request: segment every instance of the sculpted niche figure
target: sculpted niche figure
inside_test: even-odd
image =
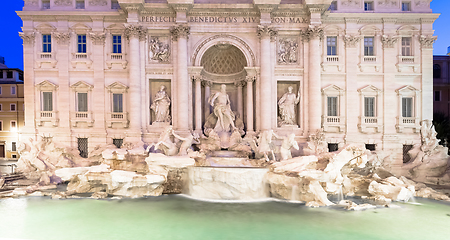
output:
[[[300,98],[300,91],[298,91],[298,96],[296,96],[293,92],[292,94],[293,88],[294,87],[290,86],[288,88],[288,92],[287,92],[282,96],[278,102],[279,109],[281,120],[279,124],[282,125],[294,125],[296,124],[295,107],[297,103],[298,105]]]
[[[210,104],[214,109],[214,113],[217,118],[216,124],[213,131],[220,132],[230,132],[236,128],[234,124],[235,116],[231,109],[230,104],[229,96],[226,92],[226,85],[222,83],[221,87],[221,91],[216,93],[210,100]]]
[[[169,108],[170,110],[170,99],[167,93],[166,92],[166,88],[163,84],[162,86],[161,84],[160,89],[156,95],[154,100],[151,106],[151,109],[155,112],[155,116],[156,116],[155,122],[170,122],[171,118],[169,112],[170,114]]]

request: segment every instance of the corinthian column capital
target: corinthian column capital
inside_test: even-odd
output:
[[[146,33],[147,35],[145,28],[142,26],[136,25],[132,25],[130,24],[125,27],[124,33],[125,37],[129,39],[129,38],[134,37],[139,38],[141,41],[143,37],[145,40]]]
[[[345,35],[344,38],[345,46],[348,48],[352,48],[356,47],[357,43],[360,41],[360,37],[351,35]]]
[[[53,32],[52,35],[56,40],[58,44],[65,45],[67,45],[68,44],[70,40],[71,34],[70,32]]]
[[[259,38],[266,37],[266,36],[270,37],[273,42],[276,38],[278,34],[278,32],[274,27],[266,25],[258,25],[257,32],[257,34]]]
[[[89,37],[90,37],[94,45],[103,45],[105,44],[105,40],[106,36],[105,32],[91,32],[90,34],[89,32]]]
[[[33,32],[20,32],[19,35],[22,39],[25,45],[26,44],[33,44],[35,39],[35,33]]]
[[[428,35],[428,36],[423,35],[421,36],[420,36],[419,40],[421,44],[421,47],[424,48],[433,48],[433,43],[437,40],[437,36],[432,36]]]
[[[317,39],[315,38],[323,39],[324,35],[323,28],[322,26],[314,26],[310,25],[306,30],[301,30],[301,32],[302,40],[307,42],[312,39]]]
[[[190,31],[190,27],[186,24],[178,24],[180,25],[176,25],[172,27],[171,26],[170,33],[171,33],[173,38],[175,41],[180,37],[185,37],[186,39],[189,37]]]

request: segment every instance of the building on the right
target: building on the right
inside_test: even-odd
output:
[[[433,84],[434,96],[433,113],[442,113],[446,115],[446,116],[450,116],[450,48],[449,46],[447,55],[437,55],[433,57]]]

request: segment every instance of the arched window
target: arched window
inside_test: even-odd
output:
[[[433,78],[441,78],[441,68],[439,64],[434,64],[433,69]]]

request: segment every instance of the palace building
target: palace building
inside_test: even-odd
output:
[[[171,126],[180,136],[190,131],[205,134],[211,114],[221,114],[217,121],[234,119],[236,128],[249,135],[272,129],[279,135],[295,133],[298,143],[305,143],[309,136],[322,129],[331,150],[349,143],[364,143],[371,150],[390,150],[395,158],[401,162],[403,151],[420,142],[419,128],[422,120],[431,120],[433,115],[433,44],[436,38],[433,34],[433,23],[439,15],[431,13],[430,0],[155,0],[25,0],[23,11],[17,12],[23,21],[24,60],[25,124],[21,132],[21,139],[39,136],[53,137],[54,141],[79,149],[84,156],[96,146],[115,143],[142,141],[146,143],[155,142],[166,127]],[[231,112],[211,104],[211,98],[224,89]]]

